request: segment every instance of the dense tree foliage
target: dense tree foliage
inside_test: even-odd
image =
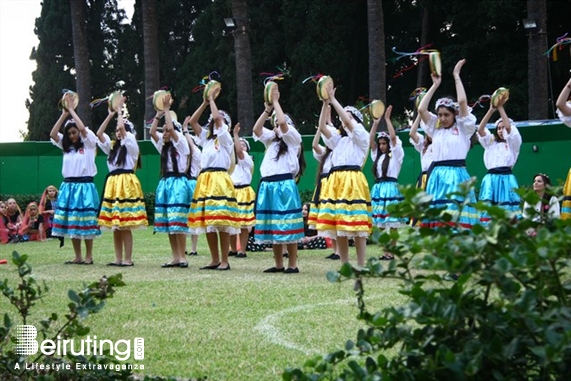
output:
[[[527,17],[526,2],[515,0],[447,1],[383,0],[386,80],[381,84],[386,90],[386,103],[394,105],[393,115],[401,121],[405,120],[405,110],[412,110],[414,104],[407,99],[414,88],[431,84],[426,62],[400,56],[392,51],[413,52],[420,48],[423,41],[441,52],[444,76],[439,95],[454,94],[451,72],[456,61],[465,57],[468,62],[462,73],[469,100],[474,103],[481,95],[490,94],[500,86],[508,87],[511,93],[507,111],[514,120],[526,120],[528,113],[528,37],[521,20]],[[262,108],[263,72],[277,72],[285,68],[288,74],[280,84],[284,109],[293,115],[304,133],[313,133],[319,106],[313,83],[301,84],[305,78],[319,73],[332,75],[338,88],[338,96],[342,103],[365,105],[369,97],[368,1],[320,0],[307,1],[287,0],[248,0],[248,35],[250,39],[254,111],[256,117]],[[218,100],[220,107],[230,112],[236,123],[237,109],[236,69],[234,39],[231,34],[223,33],[224,18],[232,17],[232,0],[162,0],[157,3],[159,76],[156,82],[171,89],[175,99],[174,109],[180,120],[194,111],[201,101],[200,93],[192,92],[204,76],[216,71],[224,90]],[[118,10],[116,0],[86,0],[88,45],[91,68],[91,92],[94,98],[104,97],[116,89],[123,89],[127,93],[130,116],[141,133],[144,123],[145,89],[143,42],[142,0],[136,0],[133,18],[127,23],[124,12]],[[76,89],[69,0],[45,0],[35,28],[41,44],[30,55],[38,64],[28,103],[30,113],[27,140],[45,140],[59,112],[56,106],[63,88]],[[556,38],[569,31],[568,16],[571,12],[571,0],[547,0],[547,39],[550,47]],[[568,78],[569,55],[567,50],[560,52],[558,62],[548,61],[549,105]],[[93,124],[98,125],[106,115],[105,106],[93,110]],[[475,113],[481,118],[486,108],[475,107]],[[553,106],[549,106],[549,118],[554,116]]]

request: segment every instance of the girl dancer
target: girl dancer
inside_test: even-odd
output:
[[[398,203],[404,199],[397,186],[397,181],[404,158],[404,152],[401,141],[396,134],[394,128],[390,119],[392,110],[392,105],[386,109],[385,116],[388,133],[384,132],[380,132],[375,140],[376,133],[380,119],[375,119],[370,132],[370,137],[371,157],[373,161],[373,173],[375,177],[375,184],[372,189],[371,194],[373,213],[373,224],[381,229],[390,228],[397,228],[407,224],[405,219],[390,216],[388,209],[389,205]],[[380,259],[385,260],[389,260],[393,259],[393,254],[386,252]]]
[[[234,146],[236,158],[236,166],[231,176],[234,186],[238,209],[238,216],[240,228],[240,234],[237,236],[231,236],[230,241],[230,255],[236,256],[236,258],[247,258],[246,252],[249,234],[255,223],[254,207],[256,195],[251,185],[252,176],[254,168],[254,163],[252,158],[249,154],[250,150],[249,144],[247,140],[239,137],[240,126],[239,122],[234,128],[233,132],[234,138]],[[240,247],[240,251],[238,251],[236,238],[239,238]]]
[[[260,169],[261,179],[257,193],[255,215],[256,213],[255,232],[256,243],[273,243],[272,248],[274,255],[275,266],[264,270],[265,274],[283,272],[287,274],[299,273],[297,262],[297,242],[304,237],[303,219],[301,211],[302,207],[299,192],[294,178],[301,175],[305,167],[301,136],[297,130],[292,119],[284,113],[279,102],[280,93],[277,86],[273,86],[271,95],[272,105],[264,103],[264,110],[256,122],[253,131],[254,140],[262,142],[266,148],[265,154]],[[288,255],[288,269],[283,268],[283,250],[284,244],[287,248]],[[270,130],[263,127],[267,117],[271,117],[274,129]]]
[[[561,121],[569,127],[571,127],[571,102],[569,98],[571,91],[571,78],[562,90],[556,102],[557,108],[557,113]],[[561,212],[561,219],[571,219],[571,169],[570,167],[563,190],[563,200]]]
[[[111,142],[110,137],[104,132],[116,112],[110,110],[108,116],[97,131],[98,144],[102,151],[108,155],[107,164],[109,171],[105,182],[98,222],[102,229],[111,229],[113,233],[115,256],[115,261],[107,264],[111,266],[133,266],[132,256],[133,242],[132,229],[147,227],[148,223],[143,193],[139,180],[135,174],[135,167],[140,169],[141,165],[139,158],[139,149],[136,138],[136,132],[132,123],[123,118],[122,112],[119,112],[116,131],[116,140]],[[126,98],[122,97],[119,101],[118,110],[122,110]],[[123,260],[123,250],[126,254]]]
[[[465,166],[465,160],[471,144],[470,140],[476,129],[476,119],[467,105],[466,94],[460,76],[460,71],[466,61],[463,59],[458,62],[453,71],[457,94],[458,104],[450,98],[441,98],[436,101],[435,111],[436,115],[428,111],[428,106],[433,95],[440,85],[442,78],[433,74],[432,78],[433,84],[421,101],[418,110],[421,117],[421,125],[428,136],[432,137],[434,158],[427,180],[426,192],[433,196],[432,206],[445,207],[445,211],[453,216],[453,221],[448,224],[466,228],[470,228],[479,221],[479,215],[472,205],[464,205],[461,215],[457,204],[465,201],[458,196],[447,197],[449,193],[458,191],[461,183],[469,181],[470,177]],[[437,227],[441,224],[423,220],[422,226]],[[470,203],[475,203],[475,196],[473,190],[468,195]]]
[[[409,140],[417,152],[420,152],[421,164],[421,172],[419,175],[417,182],[416,187],[425,190],[426,186],[426,182],[427,172],[433,160],[432,138],[427,135],[419,134],[418,129],[420,122],[420,114],[418,114],[414,121],[409,134],[410,138]]]
[[[198,138],[197,138],[189,133],[188,126],[190,122],[190,116],[187,116],[183,122],[182,128],[182,132],[186,139],[189,145],[190,151],[188,168],[187,172],[187,176],[189,180],[190,192],[191,198],[194,193],[198,176],[200,172],[201,150],[197,144]],[[191,247],[190,252],[186,251],[184,252],[188,255],[195,256],[199,255],[197,254],[198,235],[194,234],[191,234]]]
[[[187,268],[188,264],[185,258],[186,236],[189,232],[187,224],[187,217],[191,200],[190,185],[185,173],[190,152],[188,143],[179,129],[175,128],[170,111],[172,100],[169,93],[163,99],[163,111],[158,111],[152,123],[150,133],[153,143],[161,155],[161,178],[157,187],[155,198],[155,213],[154,232],[167,233],[172,254],[172,260],[160,266],[164,268],[176,267]],[[164,114],[165,121],[162,133],[157,132],[158,122]]]
[[[61,115],[50,132],[51,142],[63,151],[63,157],[62,174],[65,181],[60,185],[52,231],[52,236],[71,237],[75,255],[75,259],[64,262],[67,264],[82,264],[89,265],[93,264],[93,239],[101,234],[97,221],[97,217],[99,206],[99,196],[92,180],[97,173],[95,159],[97,144],[97,138],[94,133],[85,126],[73,108],[68,109],[63,108]],[[64,104],[73,104],[72,96],[68,91],[64,98]],[[82,255],[81,240],[85,241],[86,253],[84,261]],[[64,134],[58,132],[65,121]],[[70,114],[72,118],[66,121]]]
[[[509,119],[502,104],[497,107],[501,117],[495,124],[496,128],[495,133],[491,134],[486,128],[487,122],[497,109],[490,103],[490,107],[481,121],[478,130],[478,136],[480,143],[484,148],[484,162],[488,172],[484,177],[481,184],[478,200],[498,206],[520,217],[520,206],[521,200],[519,196],[514,190],[518,188],[518,182],[511,171],[517,160],[522,142],[521,135],[511,119]],[[491,220],[488,212],[482,211],[480,218],[481,224],[486,224]]]
[[[319,127],[326,145],[332,149],[332,166],[327,183],[322,192],[317,219],[316,228],[321,235],[337,240],[337,250],[343,263],[349,262],[348,243],[348,238],[354,238],[357,254],[357,261],[359,266],[365,266],[366,240],[372,229],[371,206],[371,197],[367,181],[361,169],[366,159],[369,143],[369,136],[362,123],[362,114],[355,107],[349,106],[344,108],[335,97],[335,90],[330,84],[327,88],[328,99],[324,100],[321,113],[326,113],[330,102],[341,119],[340,134],[332,134],[320,117]]]
[[[231,270],[228,260],[228,249],[230,245],[230,235],[239,233],[239,229],[236,199],[234,195],[234,187],[228,171],[231,165],[231,155],[233,155],[233,141],[228,130],[231,124],[230,118],[226,112],[219,111],[214,100],[219,93],[220,89],[216,89],[199,107],[191,117],[189,122],[200,141],[203,148],[201,159],[201,172],[198,177],[195,191],[192,200],[191,209],[188,219],[191,234],[201,234],[206,232],[207,240],[211,254],[211,262],[207,265],[199,268],[203,270]],[[207,106],[210,106],[211,115],[205,128],[201,127],[198,121]],[[220,239],[220,250],[218,246],[218,239]]]

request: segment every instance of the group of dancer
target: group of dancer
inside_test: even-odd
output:
[[[249,143],[240,136],[240,123],[232,127],[230,116],[215,104],[220,88],[210,93],[192,115],[179,124],[170,111],[172,100],[169,94],[163,97],[161,107],[154,117],[150,131],[152,142],[160,154],[161,177],[156,190],[154,232],[168,234],[172,258],[161,267],[189,267],[185,255],[196,255],[198,236],[205,233],[211,256],[210,262],[199,269],[225,271],[230,269],[229,256],[246,257],[248,238],[253,228],[256,243],[271,244],[275,264],[263,272],[298,274],[297,250],[308,228],[332,242],[334,251],[330,258],[349,262],[349,240],[355,243],[358,266],[365,265],[367,239],[374,226],[384,229],[395,229],[411,223],[405,219],[391,216],[388,206],[404,199],[396,185],[404,158],[404,150],[391,122],[392,106],[387,107],[384,117],[388,131],[377,133],[380,118],[374,119],[369,132],[365,129],[362,113],[354,107],[341,105],[336,96],[336,90],[330,82],[326,87],[313,146],[314,158],[319,161],[314,196],[303,214],[297,181],[305,169],[302,139],[293,118],[281,109],[279,88],[274,86],[262,112],[253,126],[253,139],[265,145],[265,153],[260,168],[261,179],[257,191],[252,190],[251,183],[254,168]],[[140,164],[136,134],[131,122],[112,109],[96,134],[86,127],[72,108],[64,108],[50,135],[53,143],[63,150],[62,183],[56,196],[49,197],[55,203],[51,235],[71,238],[76,256],[65,264],[93,264],[93,239],[101,234],[101,229],[113,230],[115,257],[112,266],[133,266],[133,229],[146,227],[148,223],[142,189],[134,172]],[[468,230],[477,223],[488,224],[490,215],[478,213],[473,205],[476,201],[474,191],[469,191],[467,200],[456,194],[461,184],[470,180],[465,161],[475,132],[485,150],[484,162],[488,171],[482,182],[478,199],[501,207],[516,215],[521,213],[520,199],[515,190],[518,185],[512,169],[517,160],[522,140],[517,128],[504,109],[505,99],[492,104],[477,129],[476,118],[471,112],[460,75],[466,60],[459,60],[453,71],[457,99],[442,97],[435,102],[434,113],[428,110],[431,101],[442,81],[442,76],[432,74],[432,84],[418,105],[418,115],[410,131],[410,141],[420,154],[422,171],[417,184],[432,196],[432,205],[444,208],[453,217],[449,224]],[[106,179],[101,202],[92,179],[96,175],[95,154],[97,145],[106,154],[109,171]],[[571,127],[570,79],[557,101],[560,118]],[[371,189],[362,171],[370,148],[375,182]],[[561,217],[571,216],[571,181],[568,177]],[[114,141],[104,132],[117,113],[117,124]],[[485,127],[496,111],[500,114],[494,134]],[[412,223],[433,228],[441,226],[442,222],[423,220]],[[204,126],[198,122],[208,108],[211,114]],[[333,111],[339,116],[340,126],[334,126],[331,115]],[[544,175],[536,175],[544,185],[550,179]],[[380,259],[393,259],[391,252],[385,252]],[[187,251],[187,236],[191,236],[191,249]],[[85,242],[86,253],[82,254],[81,239]],[[126,98],[121,98],[118,110],[122,109]],[[283,261],[287,251],[287,267]]]

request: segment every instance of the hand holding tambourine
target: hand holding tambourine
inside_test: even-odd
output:
[[[509,90],[503,87],[500,87],[492,94],[490,104],[495,108],[497,108],[504,105],[509,99]]]
[[[335,98],[336,87],[335,89],[333,86],[333,82],[329,82],[325,84],[325,89],[327,94],[327,98],[323,100],[327,102]]]
[[[170,93],[168,93],[163,97],[162,101],[163,111],[165,111],[165,112],[169,110],[171,105],[172,105],[173,101]]]
[[[279,88],[278,87],[276,83],[276,86],[272,86],[271,89],[271,100],[272,104],[275,102],[279,102],[280,96]]]
[[[221,87],[219,86],[215,87],[214,87],[210,93],[208,95],[208,100],[209,102],[214,100],[217,98],[221,91]]]

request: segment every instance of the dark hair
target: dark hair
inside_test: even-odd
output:
[[[161,155],[161,177],[165,177],[168,171],[167,169],[168,157],[169,155],[172,162],[173,168],[173,172],[179,173],[177,158],[177,152],[172,141],[164,143],[162,148]]]
[[[381,136],[378,140],[386,140],[388,147],[389,145],[389,149],[385,155],[384,159],[382,163],[382,166],[381,170],[382,172],[380,177],[386,177],[387,172],[389,164],[391,157],[390,159],[389,153],[391,152],[390,147],[390,142],[389,138],[385,136]],[[379,161],[382,154],[379,146],[377,146],[377,154],[372,168],[373,172],[375,178],[379,178],[377,171],[378,161]]]
[[[329,147],[326,146],[324,155],[322,157],[319,163],[316,179],[316,183],[318,183],[320,182],[320,178],[322,174],[324,165],[326,161],[330,155],[332,151]]]
[[[493,133],[493,134],[495,141],[500,142],[506,142],[506,140],[502,138],[499,137],[498,130],[498,126],[496,126],[496,128]],[[505,125],[504,127],[503,126],[505,132]]]
[[[70,153],[72,146],[75,151],[78,151],[85,146],[84,145],[79,129],[74,121],[71,119],[65,124],[64,131],[62,141],[62,147],[64,152]],[[68,135],[68,131],[72,128],[78,129],[79,139],[73,144]]]
[[[190,152],[190,153],[188,156],[188,165],[186,169],[186,173],[187,178],[191,178],[192,176],[192,164],[193,150],[196,148],[194,144],[189,144]]]
[[[426,135],[424,141],[422,152],[422,154],[425,154],[428,148],[432,143],[432,138],[430,136]]]
[[[549,210],[550,206],[550,201],[552,194],[547,189],[548,186],[551,186],[551,182],[549,176],[543,173],[538,173],[533,176],[533,181],[534,181],[536,177],[540,176],[542,179],[546,187],[546,189],[542,197],[541,201],[540,216],[543,218],[546,213]]]

